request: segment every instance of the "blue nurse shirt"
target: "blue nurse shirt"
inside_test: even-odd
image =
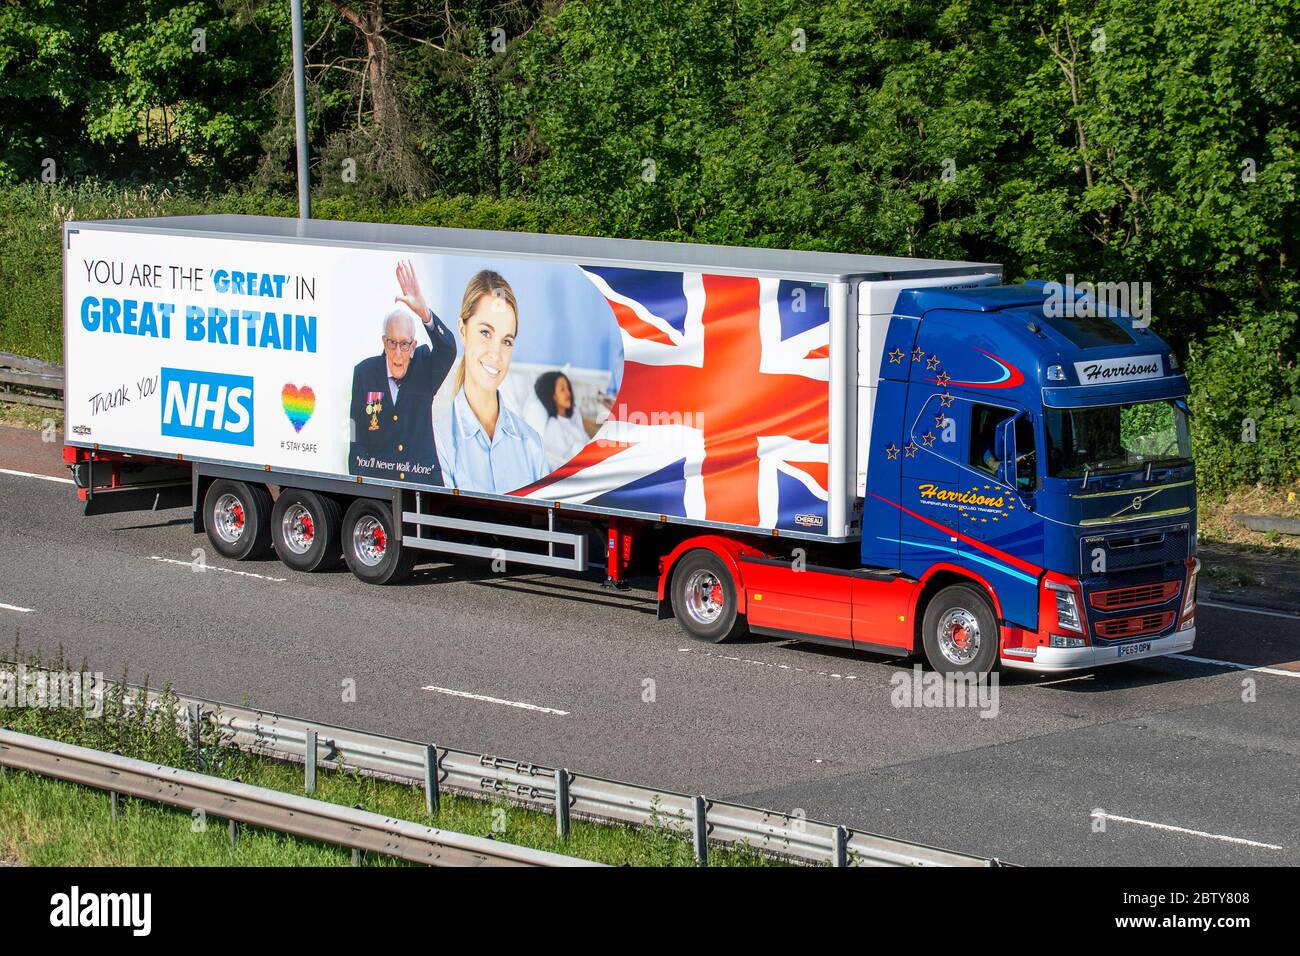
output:
[[[462,388],[456,395],[449,410],[434,424],[435,442],[444,482],[447,486],[463,490],[505,494],[530,484],[544,476],[549,471],[541,437],[504,403],[498,394],[499,416],[494,436],[490,441],[470,406]]]

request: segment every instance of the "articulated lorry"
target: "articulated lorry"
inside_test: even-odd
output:
[[[1189,386],[1173,352],[1144,322],[1051,283],[1004,284],[997,264],[243,216],[198,216],[66,224],[64,239],[66,457],[88,514],[186,505],[218,554],[243,561],[270,554],[301,573],[345,563],[358,578],[379,585],[401,580],[419,560],[488,560],[505,573],[521,566],[603,573],[610,587],[654,575],[660,611],[697,639],[721,642],[752,631],[896,656],[923,654],[938,671],[986,673],[997,666],[1054,672],[1191,650],[1195,637],[1195,489],[1185,401]]]

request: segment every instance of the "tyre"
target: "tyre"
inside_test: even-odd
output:
[[[990,672],[998,662],[1000,634],[993,609],[983,592],[971,585],[959,584],[943,588],[930,601],[923,616],[922,633],[925,654],[933,669],[941,673],[974,673],[982,675]]]
[[[271,548],[270,521],[272,503],[270,494],[264,486],[225,479],[217,479],[212,482],[207,491],[204,503],[204,522],[209,540],[218,553],[233,560],[249,560],[264,556]]]
[[[391,510],[386,502],[370,499],[355,499],[343,517],[340,539],[344,558],[350,570],[360,579],[368,583],[381,585],[396,583],[408,576],[415,562],[416,551],[402,545],[400,530],[395,528]]]
[[[341,554],[340,531],[342,523],[342,509],[334,499],[306,490],[285,488],[276,500],[271,517],[271,532],[276,553],[286,566],[302,572],[313,572],[336,564]]]
[[[744,635],[748,630],[745,617],[738,612],[739,603],[737,586],[724,562],[710,550],[699,549],[688,552],[680,559],[673,571],[671,582],[671,595],[674,614],[683,630],[694,639],[715,643],[721,643]]]

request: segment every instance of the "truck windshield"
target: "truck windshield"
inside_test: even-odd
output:
[[[1045,409],[1045,419],[1048,442],[1048,473],[1051,477],[1072,478],[1130,470],[1151,464],[1162,465],[1190,463],[1191,452],[1186,413],[1174,401],[1155,401],[1122,405],[1068,409]]]

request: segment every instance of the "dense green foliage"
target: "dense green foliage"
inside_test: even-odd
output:
[[[1296,183],[1300,168],[1300,5],[1293,0],[1033,0],[1012,5],[984,0],[469,0],[306,0],[312,153],[317,215],[972,259],[1005,263],[1007,277],[1151,283],[1154,327],[1189,358],[1200,472],[1210,487],[1300,480],[1300,278],[1297,274]],[[78,216],[212,210],[294,213],[287,3],[258,0],[28,0],[0,5],[0,185],[0,348],[58,355],[56,223],[72,205]],[[59,185],[35,187],[49,159]],[[1254,421],[1256,442],[1241,441],[1246,418]]]

